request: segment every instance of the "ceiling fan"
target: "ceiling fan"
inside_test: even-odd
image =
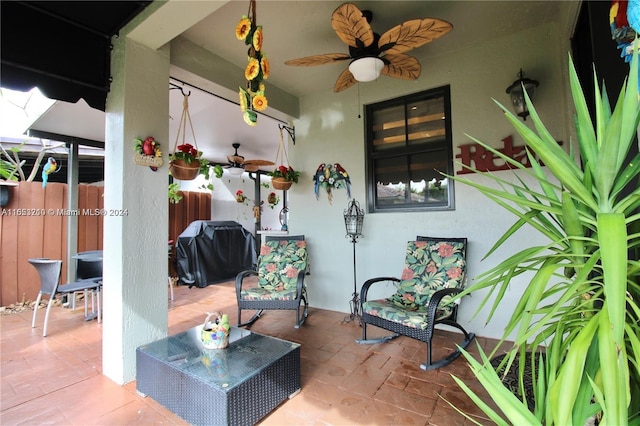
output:
[[[238,148],[240,147],[240,143],[233,143],[232,146],[235,150],[235,154],[226,156],[229,163],[226,167],[230,172],[231,174],[235,174],[237,175],[241,174],[243,170],[249,172],[253,172],[258,171],[259,167],[264,166],[270,166],[276,164],[271,161],[258,159],[256,160],[245,160],[244,157],[238,154]]]
[[[361,11],[353,4],[346,2],[333,11],[331,19],[332,26],[340,39],[349,46],[349,54],[335,53],[316,55],[286,61],[285,65],[300,66],[314,66],[346,60],[351,60],[350,66],[340,74],[334,86],[334,92],[339,92],[348,88],[356,83],[375,80],[381,73],[391,77],[407,80],[415,80],[420,76],[421,66],[417,59],[404,53],[434,40],[448,33],[453,27],[451,23],[435,18],[413,19],[397,25],[381,35],[373,32],[370,25],[373,15],[371,11]]]

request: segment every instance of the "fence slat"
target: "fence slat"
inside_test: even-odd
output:
[[[39,278],[35,268],[28,264],[28,258],[43,257],[62,260],[66,266],[67,238],[67,208],[68,186],[63,183],[49,183],[44,190],[39,182],[20,182],[18,186],[11,188],[11,198],[4,210],[14,212],[18,209],[40,209],[38,215],[20,216],[9,214],[0,217],[0,307],[25,300],[35,300],[40,286]],[[78,188],[78,251],[103,249],[103,216],[82,214],[83,209],[104,209],[103,187],[80,184]],[[211,220],[211,193],[183,192],[184,201],[177,204],[169,204],[169,239],[175,240],[193,220]],[[66,267],[63,265],[61,280],[66,283]]]

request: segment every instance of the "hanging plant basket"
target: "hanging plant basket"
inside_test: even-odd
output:
[[[177,179],[182,180],[192,180],[196,178],[200,172],[202,161],[201,157],[202,152],[197,149],[197,143],[189,112],[188,103],[189,94],[184,94],[183,105],[183,111],[178,126],[178,130],[174,146],[174,153],[170,155],[169,169],[172,176]],[[193,141],[193,145],[186,142],[186,138],[187,122],[189,125]],[[180,138],[182,139],[182,144],[178,145]]]
[[[273,177],[272,180],[272,185],[274,189],[281,190],[286,190],[290,189],[293,183],[293,181],[287,180],[285,178],[281,177]]]
[[[192,180],[196,178],[199,173],[200,165],[199,161],[192,161],[191,163],[187,163],[181,159],[176,159],[171,161],[169,167],[171,174],[175,179],[184,180]]]
[[[283,128],[279,127],[280,135],[279,144],[276,156],[276,160],[274,164],[278,164],[280,157],[280,166],[267,174],[272,177],[272,186],[277,190],[286,190],[290,189],[293,183],[297,183],[299,178],[300,172],[294,170],[289,164],[288,157],[283,139]],[[286,165],[284,164],[286,159]]]

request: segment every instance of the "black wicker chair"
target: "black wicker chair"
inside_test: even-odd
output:
[[[264,310],[296,310],[295,328],[299,328],[304,322],[308,313],[307,293],[305,283],[305,278],[309,273],[306,244],[303,235],[281,237],[267,236],[260,252],[257,271],[251,270],[241,271],[236,278],[236,292],[238,308],[238,326],[249,326],[261,316]],[[243,323],[241,319],[242,309],[256,310],[257,312],[247,321]],[[257,276],[258,286],[244,285],[245,279],[252,276]]]
[[[466,331],[456,320],[458,304],[451,300],[452,296],[462,292],[466,279],[466,256],[467,238],[443,238],[417,237],[417,241],[408,241],[404,271],[401,279],[393,277],[380,277],[367,280],[361,290],[362,319],[363,339],[357,342],[369,344],[383,342],[402,335],[428,343],[427,363],[419,365],[424,371],[439,368],[450,363],[461,354],[457,349],[437,361],[432,361],[432,340],[436,325],[441,324],[454,327],[462,331],[464,338],[459,347],[466,348],[476,335]],[[367,300],[369,289],[375,283],[392,281],[397,287],[396,293],[387,299]],[[367,323],[393,332],[394,334],[380,338],[367,340]]]

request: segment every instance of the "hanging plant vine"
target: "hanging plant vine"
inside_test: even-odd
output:
[[[250,2],[248,14],[243,16],[235,28],[236,39],[244,41],[249,46],[247,54],[248,58],[248,63],[244,72],[244,76],[247,81],[246,88],[239,87],[240,108],[243,113],[244,121],[251,126],[257,126],[257,115],[256,111],[264,111],[267,107],[268,103],[265,93],[265,87],[263,81],[268,78],[269,72],[269,63],[267,58],[262,50],[263,40],[263,33],[262,26],[257,25],[256,10],[256,0],[251,0]]]

